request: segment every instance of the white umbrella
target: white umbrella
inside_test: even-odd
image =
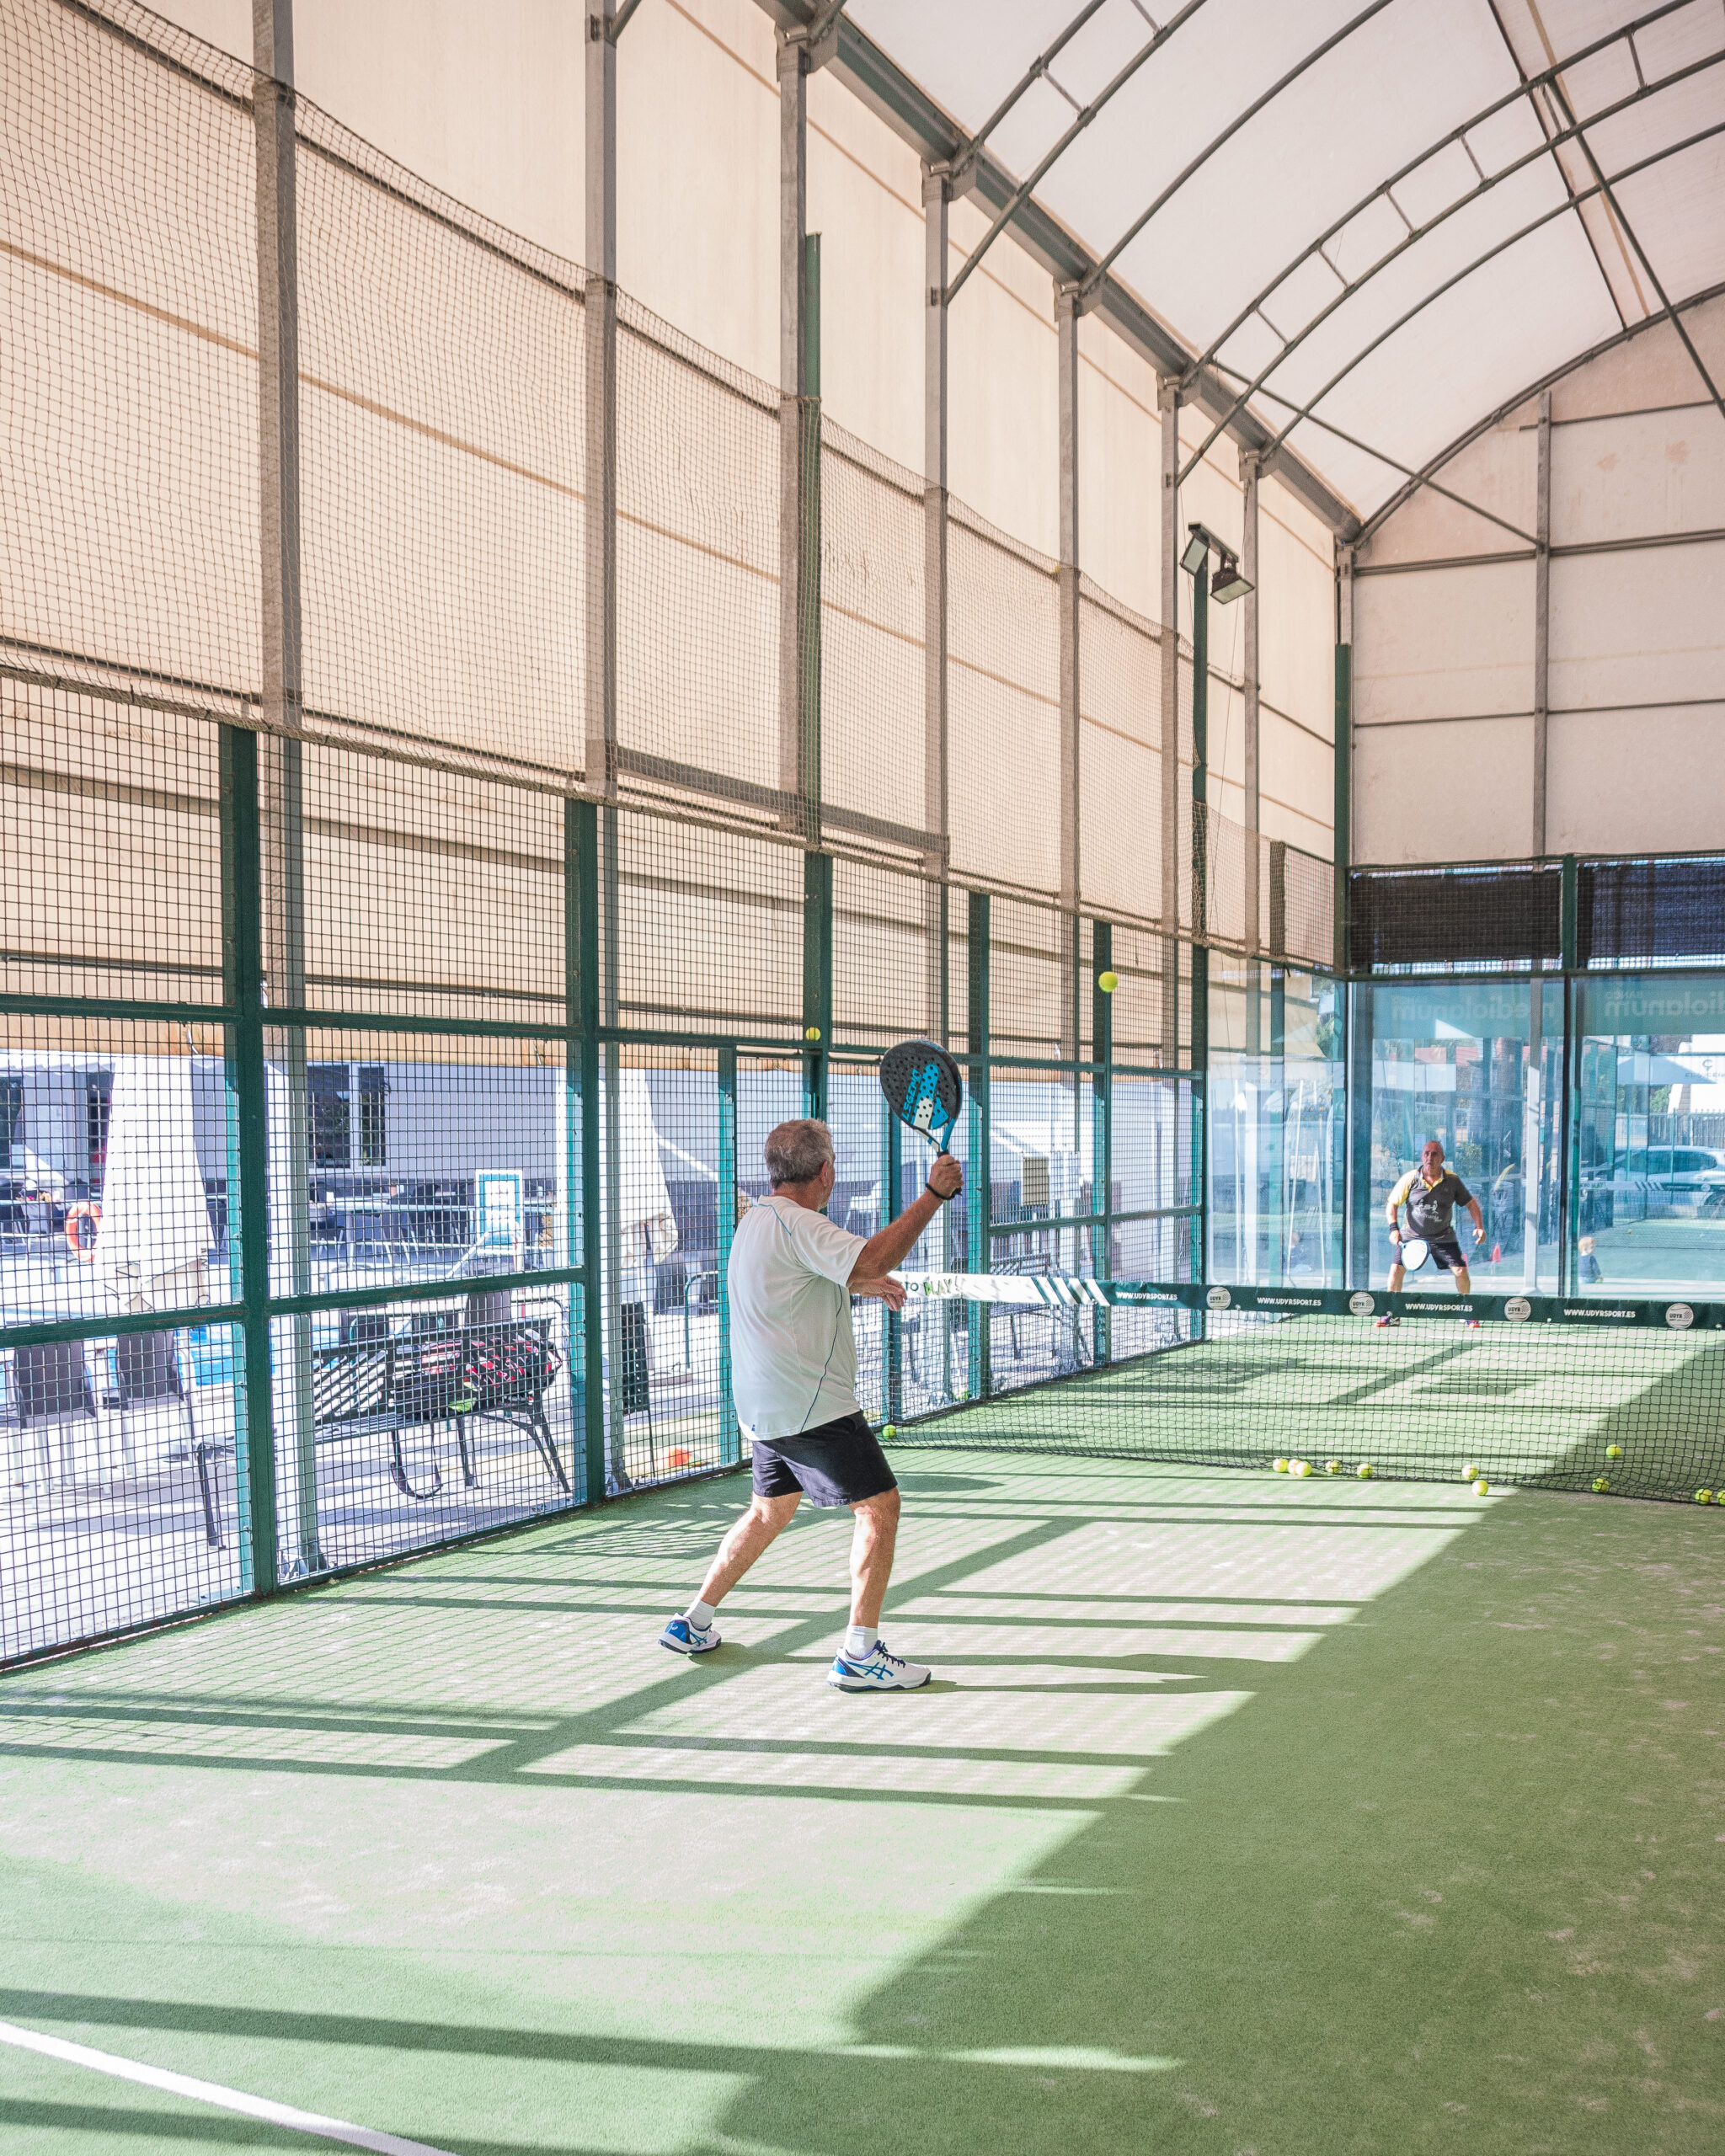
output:
[[[188,1056],[121,1056],[115,1059],[102,1193],[102,1214],[93,1262],[95,1277],[128,1311],[189,1306],[207,1300],[210,1219],[195,1137],[191,1059]]]

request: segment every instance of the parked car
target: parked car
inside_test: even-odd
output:
[[[1699,1207],[1716,1190],[1725,1188],[1725,1153],[1712,1148],[1677,1145],[1649,1147],[1646,1158],[1648,1179],[1653,1190],[1668,1203]]]

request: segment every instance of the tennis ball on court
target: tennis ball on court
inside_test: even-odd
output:
[[[884,1426],[882,1432],[883,1438],[889,1440],[895,1438],[898,1433],[896,1426],[889,1422]]]
[[[809,1042],[818,1041],[821,1036],[820,1027],[811,1025],[805,1027],[804,1037]]]
[[[1312,1471],[1311,1464],[1301,1459],[1290,1462],[1289,1473],[1295,1477],[1301,1479],[1311,1476]]]
[[[1471,1482],[1479,1477],[1480,1470],[1477,1464],[1471,1463],[1464,1466],[1462,1472],[1462,1480]]]
[[[1712,1491],[1704,1488],[1697,1490],[1695,1495],[1695,1502],[1702,1504],[1715,1502],[1715,1496]]]
[[[1335,1476],[1342,1472],[1343,1464],[1340,1460],[1332,1459],[1325,1463],[1325,1470],[1327,1475]]]
[[[1482,1476],[1474,1481],[1472,1485],[1473,1493],[1481,1497],[1489,1493],[1490,1486],[1488,1481]]]
[[[1608,1492],[1610,1486],[1609,1479],[1602,1475],[1594,1478],[1591,1486],[1595,1494],[1604,1494]]]
[[[1112,995],[1119,986],[1119,977],[1116,972],[1110,969],[1103,971],[1097,977],[1097,985],[1103,993]]]
[[[1614,1443],[1605,1448],[1605,1457],[1609,1460],[1614,1460],[1621,1459],[1623,1455],[1623,1449],[1621,1444]]]
[[[1273,1463],[1274,1472],[1286,1473],[1290,1470],[1290,1461],[1285,1457],[1277,1457]]]
[[[1359,1479],[1371,1479],[1374,1476],[1375,1470],[1370,1462],[1360,1462],[1356,1471]]]

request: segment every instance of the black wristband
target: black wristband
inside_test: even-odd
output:
[[[935,1195],[938,1202],[943,1203],[948,1202],[950,1194],[945,1194],[935,1190],[931,1182],[925,1182],[925,1193]]]

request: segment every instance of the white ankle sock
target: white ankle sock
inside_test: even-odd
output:
[[[716,1607],[697,1600],[688,1605],[683,1614],[689,1623],[697,1629],[704,1630],[712,1627],[716,1617]]]
[[[846,1658],[854,1662],[864,1661],[873,1652],[879,1637],[877,1626],[852,1625],[848,1628],[845,1640],[844,1652]]]

